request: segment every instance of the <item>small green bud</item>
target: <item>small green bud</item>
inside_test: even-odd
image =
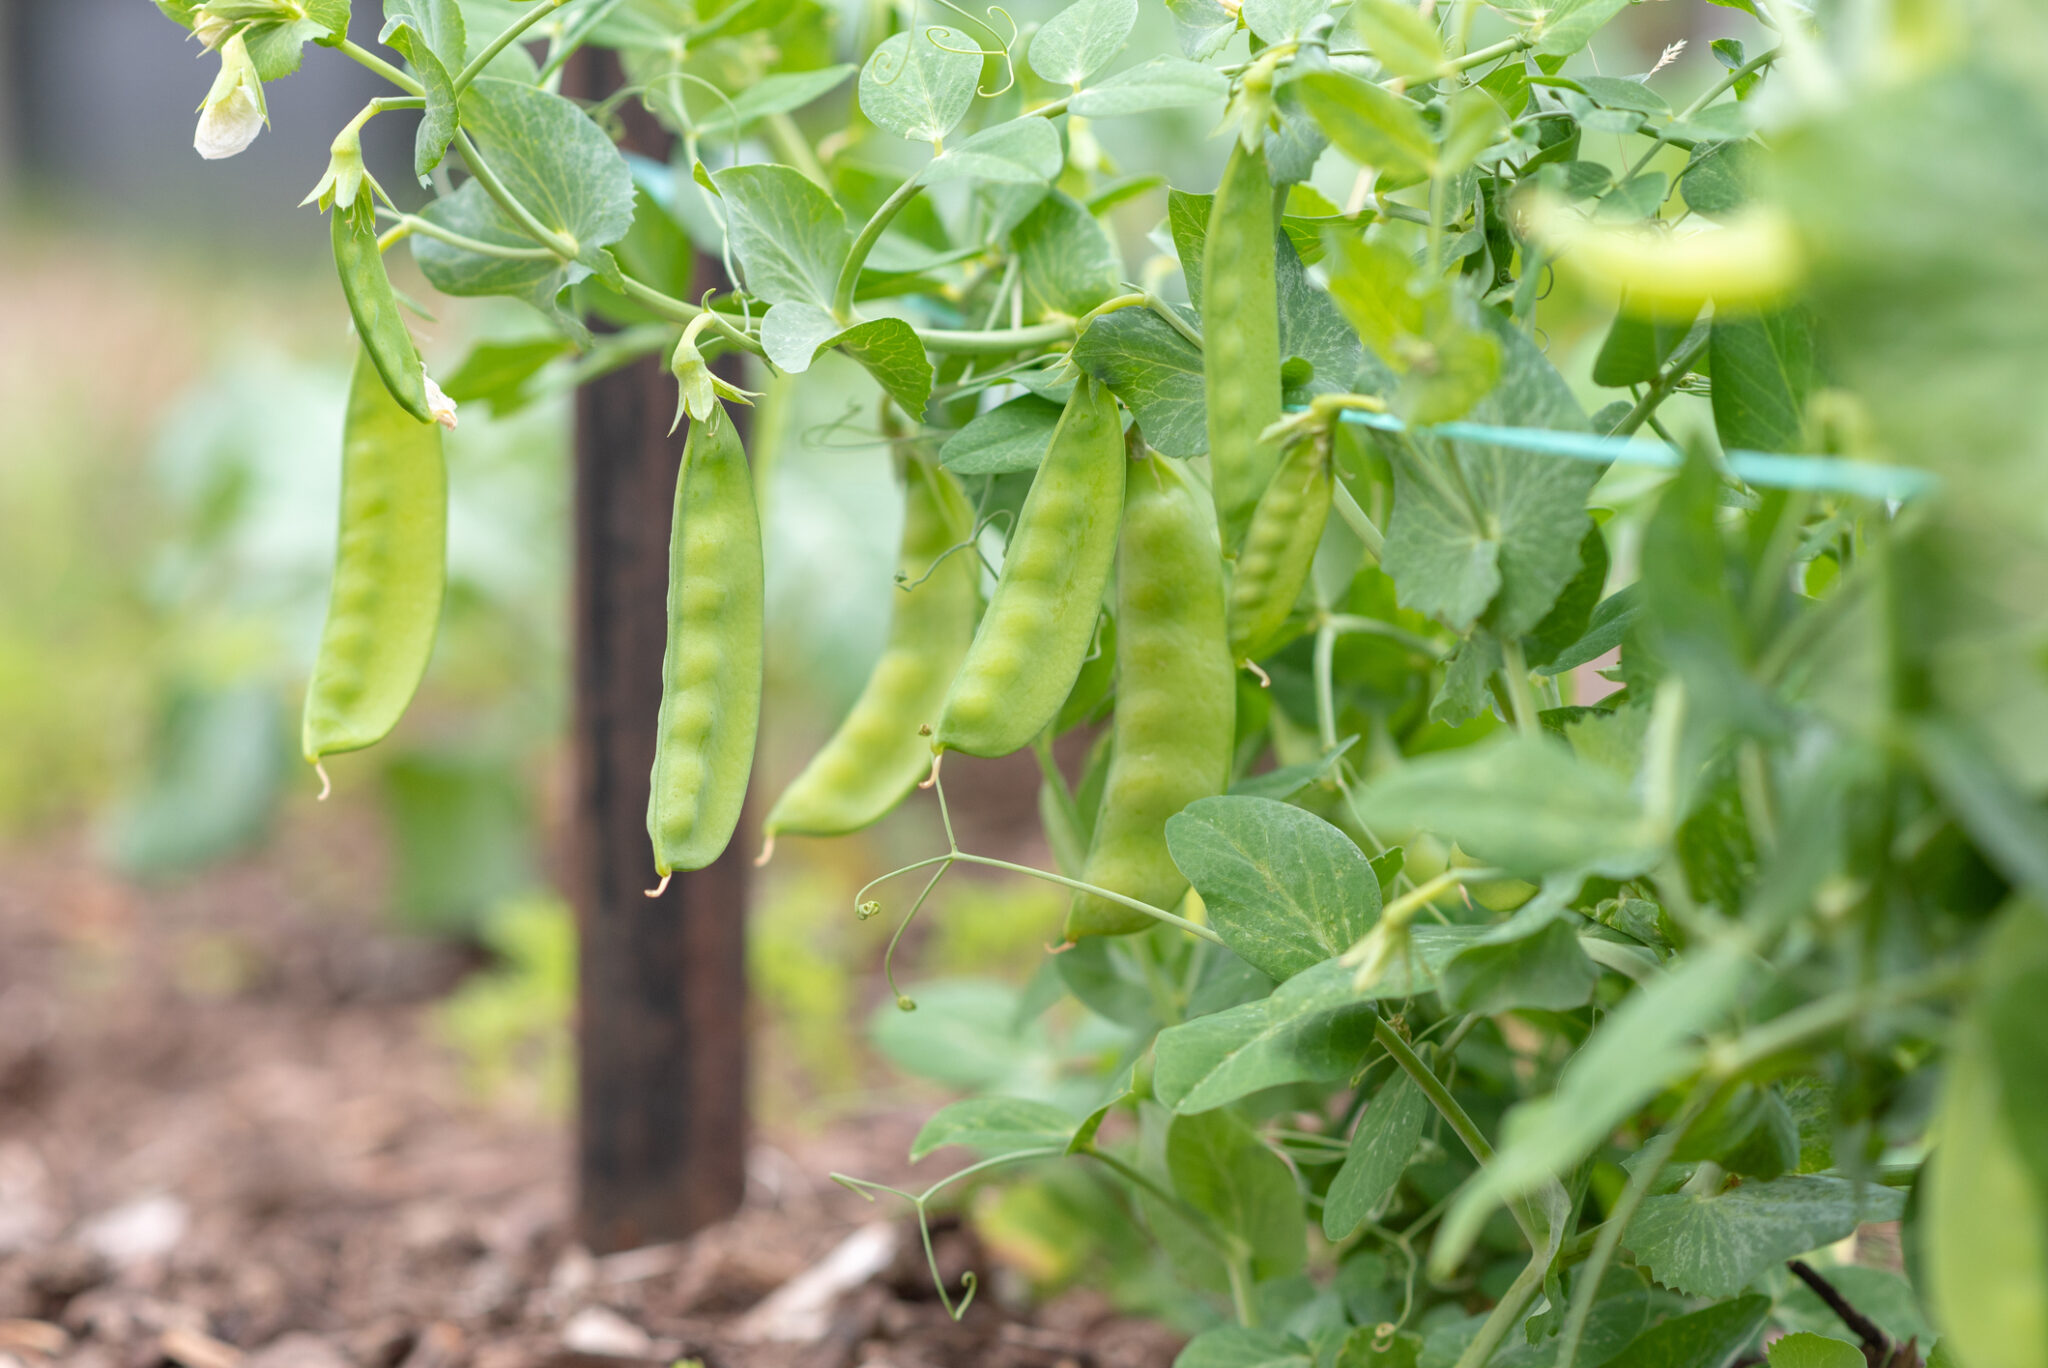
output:
[[[913,999],[905,995],[899,995],[896,1000],[896,1005],[899,1010],[908,1013],[916,1010],[917,1006]]]
[[[856,910],[858,919],[864,921],[869,919],[881,912],[881,906],[879,902],[874,900],[868,900],[860,903]]]
[[[361,118],[344,127],[330,145],[330,161],[322,178],[300,205],[317,202],[323,211],[331,208],[346,211],[354,206],[367,176],[360,141]]]

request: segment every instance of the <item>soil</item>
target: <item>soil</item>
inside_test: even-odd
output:
[[[1030,1306],[961,1228],[939,1231],[937,1257],[951,1280],[978,1269],[983,1294],[956,1325],[937,1300],[911,1227],[825,1180],[832,1169],[898,1176],[917,1114],[879,1110],[833,1124],[825,1138],[765,1135],[752,1147],[744,1205],[735,1219],[681,1243],[595,1258],[570,1237],[569,1139],[562,1124],[490,1108],[464,1093],[457,1062],[433,1037],[428,1011],[476,962],[459,950],[389,933],[350,903],[340,871],[376,857],[370,841],[353,853],[328,825],[319,852],[284,848],[173,889],[142,889],[95,870],[82,841],[0,858],[0,1368],[153,1368],[512,1368],[516,1365],[653,1365],[697,1357],[709,1368],[952,1368],[1166,1368],[1180,1341],[1158,1325],[1124,1318],[1086,1291]],[[855,1248],[896,1247],[885,1268],[832,1298],[795,1343],[760,1339],[748,1311],[861,1231]]]

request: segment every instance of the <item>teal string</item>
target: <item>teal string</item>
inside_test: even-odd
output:
[[[1665,443],[1596,434],[1456,421],[1433,425],[1411,425],[1391,414],[1352,409],[1343,411],[1343,419],[1380,431],[1424,433],[1450,439],[1483,443],[1567,459],[1604,464],[1617,463],[1675,470],[1684,462],[1681,451]],[[1903,500],[1930,493],[1938,485],[1935,475],[1924,470],[1806,454],[1780,454],[1738,449],[1726,452],[1726,470],[1752,486],[1839,493],[1871,498]]]

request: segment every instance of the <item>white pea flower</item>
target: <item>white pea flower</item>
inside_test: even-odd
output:
[[[223,67],[202,105],[194,140],[195,148],[204,159],[223,159],[247,149],[267,123],[267,109],[260,80],[240,33],[227,39],[220,49]]]
[[[428,408],[435,422],[445,429],[454,430],[457,426],[457,407],[422,366],[422,373]]]

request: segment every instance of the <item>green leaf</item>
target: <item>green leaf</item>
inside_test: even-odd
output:
[[[901,318],[885,317],[859,323],[836,335],[828,345],[837,347],[865,368],[913,420],[921,420],[932,389],[933,370],[923,345],[912,325]]]
[[[319,19],[305,19],[252,24],[244,33],[246,49],[261,81],[272,82],[294,73],[301,63],[303,44],[329,35],[330,31]]]
[[[425,110],[416,131],[414,172],[423,182],[430,171],[441,163],[457,129],[457,107],[452,75],[463,68],[467,47],[463,16],[457,0],[385,0],[386,23],[378,39],[404,55],[425,88]]]
[[[1475,940],[1479,927],[1422,925],[1410,932],[1410,953],[1396,957],[1380,980],[1362,994],[1354,985],[1356,970],[1334,958],[1295,976],[1263,998],[1193,1019],[1161,1032],[1156,1043],[1155,1089],[1161,1101],[1181,1112],[1204,1111],[1283,1083],[1345,1077],[1358,1066],[1372,1035],[1373,1002],[1405,998],[1429,990],[1449,957]]]
[[[1431,1108],[1427,1098],[1406,1072],[1397,1070],[1377,1091],[1363,1113],[1349,1143],[1344,1160],[1326,1195],[1322,1225],[1326,1237],[1335,1243],[1354,1234],[1399,1179],[1415,1155]]]
[[[1813,321],[1801,310],[1759,315],[1715,314],[1708,353],[1712,376],[1712,404],[1717,433],[1724,448],[1780,452],[1802,450],[1806,401],[1815,381]]]
[[[1436,163],[1436,146],[1417,104],[1380,86],[1334,69],[1308,72],[1291,83],[1289,89],[1297,92],[1315,121],[1338,148],[1360,164],[1419,179],[1426,178]]]
[[[1461,440],[1425,454],[1419,442],[1394,446],[1395,499],[1382,564],[1395,581],[1402,606],[1434,616],[1462,632],[1481,617],[1502,637],[1521,636],[1541,622],[1579,567],[1579,548],[1590,523],[1584,508],[1600,467]],[[1497,341],[1502,359],[1501,381],[1470,414],[1475,422],[1584,431],[1586,419],[1554,368],[1517,329],[1487,314],[1488,341]]]
[[[1045,1102],[1009,1097],[978,1097],[954,1102],[931,1116],[912,1142],[909,1157],[914,1163],[942,1146],[961,1145],[991,1156],[1039,1148],[1064,1148],[1073,1136],[1077,1123],[1072,1116]]]
[[[937,144],[958,125],[973,102],[983,63],[978,46],[967,35],[949,28],[920,24],[911,32],[894,34],[876,47],[862,70],[859,82],[859,102],[862,112],[877,126],[905,140]]]
[[[1532,667],[1541,669],[1586,638],[1610,570],[1610,559],[1604,534],[1598,525],[1589,528],[1580,547],[1580,566],[1543,619],[1524,638],[1525,660]]]
[[[1326,781],[1359,740],[1356,735],[1343,738],[1338,745],[1320,759],[1276,768],[1262,773],[1244,776],[1233,783],[1228,791],[1230,795],[1285,801],[1292,798],[1313,784]],[[1398,848],[1393,854],[1398,858]]]
[[[1646,1198],[1624,1240],[1639,1262],[1659,1283],[1690,1295],[1724,1297],[1740,1293],[1776,1264],[1850,1235],[1861,1222],[1897,1220],[1903,1206],[1902,1192],[1820,1175],[1791,1175],[1764,1182],[1746,1182],[1724,1193],[1702,1196],[1682,1192]]]
[[[1301,809],[1263,798],[1224,796],[1199,800],[1166,821],[1166,840],[1175,863],[1201,896],[1212,925],[1235,953],[1280,982],[1349,949],[1372,925],[1380,913],[1379,885],[1363,852],[1336,827]]]
[[[1275,1330],[1257,1329],[1231,1325],[1212,1328],[1198,1335],[1185,1346],[1174,1360],[1173,1368],[1315,1368],[1316,1361],[1308,1346],[1294,1335]]]
[[[1312,22],[1329,9],[1329,0],[1245,0],[1241,8],[1245,24],[1262,43],[1273,44],[1299,39]]]
[[[1135,67],[1117,73],[1075,95],[1068,104],[1071,113],[1091,118],[1107,118],[1143,114],[1164,109],[1197,106],[1226,97],[1230,81],[1215,69],[1177,57],[1159,56]]]
[[[1076,0],[1044,23],[1033,36],[1028,49],[1029,64],[1039,77],[1052,84],[1078,87],[1122,50],[1139,14],[1137,0]]]
[[[508,416],[531,402],[527,384],[543,367],[569,350],[568,341],[558,337],[545,337],[521,341],[478,343],[453,373],[442,383],[445,394],[458,402],[487,402],[494,417]]]
[[[1770,1345],[1767,1352],[1769,1368],[1867,1368],[1867,1361],[1857,1345],[1841,1340],[1803,1332],[1783,1336]]]
[[[1446,59],[1435,25],[1416,9],[1397,0],[1360,0],[1352,9],[1350,19],[1388,74],[1419,80],[1431,80],[1441,71]]]
[[[1772,1307],[1769,1298],[1749,1295],[1670,1319],[1649,1328],[1618,1355],[1608,1360],[1604,1368],[1724,1368],[1739,1352],[1753,1345]]]
[[[1449,102],[1444,128],[1444,139],[1437,170],[1440,176],[1453,176],[1471,165],[1504,137],[1508,129],[1508,117],[1489,93],[1476,86],[1469,86],[1456,93]]]
[[[1045,184],[1059,174],[1063,161],[1059,137],[1050,120],[1036,116],[1026,116],[982,130],[947,148],[921,171],[919,180],[928,185],[963,179],[1012,184]]]
[[[1238,28],[1238,15],[1218,0],[1163,0],[1173,20],[1177,38],[1187,58],[1199,61],[1213,55],[1227,44]]]
[[[1577,78],[1579,90],[1603,108],[1631,110],[1649,115],[1668,115],[1672,109],[1666,100],[1639,80],[1594,75]]]
[[[453,296],[505,295],[524,299],[551,315],[556,315],[555,298],[564,286],[590,273],[583,264],[564,264],[557,260],[509,260],[449,246],[421,233],[408,240],[415,259],[428,283],[441,293]],[[496,245],[529,249],[536,244],[495,205],[479,181],[465,181],[454,193],[434,200],[421,211],[421,217],[459,234]]]
[[[1072,361],[1107,387],[1132,410],[1149,446],[1165,456],[1183,459],[1203,454],[1208,449],[1202,352],[1188,339],[1147,307],[1129,307],[1112,311],[1096,318],[1072,349]]]
[[[790,167],[756,163],[714,172],[711,178],[726,207],[728,241],[747,291],[771,303],[800,302],[830,310],[835,283],[853,240],[843,212],[826,191]]]
[[[1575,756],[1567,747],[1545,737],[1518,735],[1498,742],[1420,757],[1372,782],[1358,796],[1360,818],[1375,827],[1428,830],[1458,844],[1467,854],[1525,879],[1585,870],[1615,878],[1633,877],[1652,867],[1662,854],[1662,839],[1624,780]]]
[[[1617,314],[1595,360],[1591,377],[1596,385],[1620,387],[1654,381],[1662,367],[1693,329],[1694,317],[1649,319],[1624,307]]]
[[[1688,164],[1681,176],[1680,186],[1688,207],[1707,217],[1716,218],[1735,212],[1749,202],[1757,172],[1758,150],[1754,142],[1736,141],[1700,144],[1694,147]]]
[[[731,137],[767,115],[791,112],[801,108],[841,85],[857,69],[848,63],[804,71],[766,73],[729,99],[705,100],[706,107],[692,118],[699,138],[710,139]]]
[[[1043,459],[1063,409],[1059,405],[1027,393],[975,417],[945,442],[940,450],[941,464],[960,475],[1002,474],[1036,469]]]
[[[1563,1011],[1584,1005],[1591,997],[1600,972],[1579,945],[1575,915],[1544,916],[1533,927],[1520,924],[1520,914],[1461,952],[1446,965],[1439,985],[1447,1007],[1453,1010],[1491,1015],[1519,1008]]]
[[[900,1011],[894,1001],[883,1001],[870,1018],[869,1035],[882,1053],[902,1071],[961,1091],[1013,1090],[1043,1076],[1044,1061],[1050,1047],[1041,1025],[1017,1022],[1016,989],[986,980],[959,979],[916,984],[911,991],[918,1005],[914,1011]]]
[[[110,814],[103,835],[105,851],[122,871],[137,879],[158,879],[200,867],[259,842],[272,822],[285,778],[288,729],[277,690],[260,681],[221,689],[181,681],[169,686],[149,741],[148,771]]]
[[[1118,293],[1123,268],[1115,247],[1098,221],[1081,204],[1057,190],[1047,196],[1011,231],[1011,240],[1020,260],[1025,317],[1036,319],[1052,313],[1078,317]]]
[[[621,240],[632,224],[635,192],[629,167],[609,138],[572,102],[529,85],[486,76],[475,81],[462,96],[465,124],[509,193],[545,227],[574,240],[586,252]],[[510,261],[457,249],[421,235],[411,239],[415,258],[434,287],[453,295],[507,294],[524,298],[560,318],[552,303],[561,288],[591,275],[588,262]],[[423,216],[459,233],[496,244],[531,249],[536,244],[490,199],[479,182],[471,181],[426,207]]]
[[[1282,231],[1276,234],[1276,286],[1278,302],[1280,352],[1283,362],[1299,358],[1314,367],[1314,379],[1308,387],[1315,390],[1340,390],[1348,388],[1362,361],[1361,344],[1330,294],[1310,279],[1300,250],[1304,242],[1320,253],[1320,230],[1304,227],[1311,221],[1299,218],[1282,218]],[[1199,308],[1207,225],[1213,210],[1214,196],[1171,190],[1168,196],[1168,223],[1192,302]]]
[[[1754,962],[1747,956],[1718,944],[1699,950],[1668,973],[1628,995],[1569,1061],[1552,1094],[1520,1103],[1509,1112],[1495,1157],[1454,1200],[1432,1253],[1432,1266],[1450,1268],[1469,1248],[1483,1220],[1505,1200],[1528,1193],[1570,1170],[1610,1136],[1616,1126],[1666,1087],[1696,1069],[1702,1053],[1694,1037],[1718,1023],[1756,978]]]
[[[791,374],[802,374],[840,331],[839,323],[823,305],[797,300],[786,300],[772,306],[762,319],[759,334],[767,359],[779,369]]]
[[[1306,1259],[1301,1202],[1290,1169],[1246,1125],[1226,1110],[1176,1116],[1169,1125],[1164,1150],[1171,1183],[1181,1198],[1239,1240],[1250,1251],[1255,1279],[1262,1280],[1299,1271]]]
[[[2048,1142],[2039,1124],[2045,1091],[2040,1057],[2032,1052],[2041,1030],[2037,1019],[2048,974],[2048,920],[2037,905],[2021,902],[2011,905],[1985,939],[1981,956],[1985,984],[1953,1031],[1925,1183],[1922,1235],[1929,1308],[1956,1360],[1963,1364],[2040,1368],[2048,1364]]]
[[[1629,0],[1559,0],[1538,24],[1536,53],[1550,56],[1570,56],[1585,47],[1595,33],[1625,7]]]

